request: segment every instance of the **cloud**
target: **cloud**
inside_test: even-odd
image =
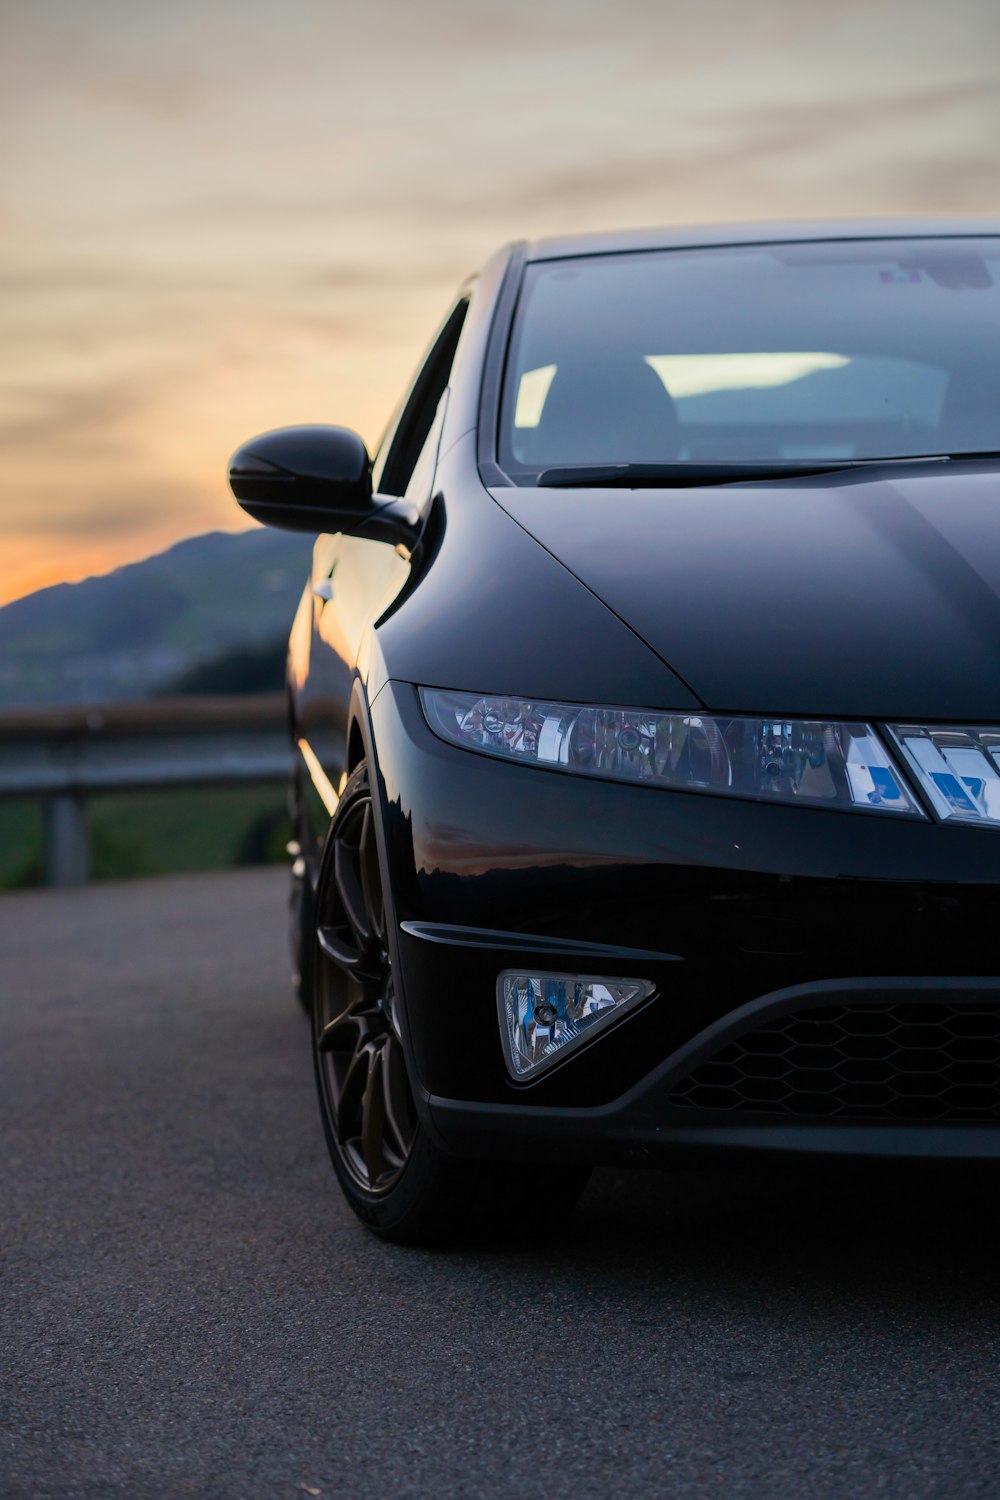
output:
[[[878,144],[871,134],[896,125],[924,124],[954,110],[975,109],[985,104],[1000,124],[1000,100],[995,73],[966,76],[946,85],[932,84],[921,87],[851,98],[832,97],[791,105],[771,104],[741,111],[739,136],[743,138],[735,153],[745,158],[753,150],[807,150],[835,137],[842,146],[852,137],[863,136],[870,146]]]
[[[87,542],[99,541],[129,544],[161,529],[163,516],[194,519],[195,511],[205,497],[195,484],[155,481],[137,476],[129,480],[85,484],[75,493],[67,494],[64,488],[45,489],[39,496],[28,524],[0,511],[0,534],[22,536],[27,533],[50,545],[69,536]]]
[[[478,236],[485,246],[543,222],[574,219],[581,224],[617,211],[676,221],[714,198],[718,208],[779,172],[789,174],[782,186],[789,190],[800,175],[812,191],[806,212],[822,211],[818,153],[824,153],[824,175],[892,181],[891,210],[906,196],[899,187],[905,181],[916,208],[932,208],[939,191],[943,207],[974,207],[989,179],[996,135],[1000,130],[1000,92],[994,75],[979,73],[941,84],[843,98],[833,93],[798,102],[728,106],[714,100],[710,108],[675,107],[668,98],[651,114],[642,138],[624,143],[621,132],[609,138],[601,152],[581,151],[566,156],[544,139],[530,158],[494,149],[477,161],[455,160],[451,171],[420,175],[407,171],[408,157],[379,181],[365,180],[347,195],[320,190],[296,191],[283,184],[261,194],[228,195],[175,207],[177,220],[223,223],[236,231],[279,214],[288,227],[330,225],[332,247],[371,226],[369,237],[382,248],[379,237],[397,235],[402,227],[417,233],[416,250],[384,262],[349,260],[303,273],[307,286],[344,293],[369,287],[429,284],[456,279],[467,272],[465,245]],[[926,135],[937,131],[931,151]]]
[[[574,164],[564,169],[523,173],[446,193],[439,187],[395,198],[393,209],[400,214],[432,213],[440,221],[470,217],[515,217],[530,221],[539,214],[577,213],[645,198],[656,204],[669,195],[679,207],[693,191],[701,201],[721,181],[743,180],[747,171],[786,164],[797,158],[808,168],[810,155],[825,146],[835,145],[849,167],[856,141],[870,160],[878,158],[879,133],[893,127],[936,120],[946,111],[983,109],[1000,132],[1000,93],[992,77],[974,77],[946,87],[927,87],[890,96],[853,100],[848,110],[839,98],[799,105],[773,105],[714,114],[714,145],[698,145],[684,137],[683,127],[663,133],[674,141],[670,149],[647,147]],[[933,164],[915,155],[912,181],[929,197],[934,187]],[[978,184],[983,169],[996,160],[994,133],[982,137],[979,160],[969,180]],[[953,150],[969,166],[970,144],[964,137]],[[895,170],[906,167],[907,159],[894,150],[887,162]]]
[[[28,293],[56,294],[66,292],[115,292],[148,294],[160,292],[195,291],[209,293],[233,288],[233,278],[192,268],[168,272],[160,268],[145,268],[108,261],[85,260],[63,255],[56,263],[11,265],[0,270],[0,295],[7,293],[17,296]]]
[[[229,500],[205,478],[245,433],[326,408],[374,436],[454,287],[501,241],[634,223],[1000,209],[997,0],[842,0],[835,8],[815,0],[618,0],[307,0],[173,0],[170,6],[138,6],[131,0],[0,0],[6,43],[0,58],[0,100],[14,145],[1,164],[0,218],[9,246],[0,280],[0,341],[8,359],[0,414],[7,461],[5,535],[44,528],[46,558],[62,555],[70,572],[84,533],[116,559],[158,527],[217,524]],[[164,514],[142,516],[143,496],[154,494]]]
[[[89,91],[89,97],[95,104],[148,116],[160,120],[173,121],[188,117],[213,100],[210,80],[202,74],[182,73],[159,75],[147,72],[138,77],[128,74],[106,77],[95,84]]]
[[[896,190],[909,202],[931,204],[936,212],[962,214],[978,204],[984,213],[1000,214],[1000,160],[991,142],[985,142],[979,155],[946,153],[939,157],[900,162],[893,169]]]
[[[163,380],[133,377],[82,387],[78,385],[22,393],[29,407],[28,414],[0,417],[0,446],[8,449],[28,446],[45,450],[73,441],[90,458],[109,452],[121,452],[123,445],[119,432],[122,424],[131,419],[149,402]]]
[[[4,567],[0,576],[0,604],[62,580],[78,580],[162,550],[185,536],[212,530],[245,530],[246,520],[223,492],[222,484],[210,488],[188,480],[160,481],[134,477],[83,483],[77,491],[64,486],[45,486],[22,516],[0,508],[0,536],[3,542]]]

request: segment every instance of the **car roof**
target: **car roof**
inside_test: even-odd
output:
[[[799,241],[886,239],[1000,235],[1000,218],[959,218],[925,217],[921,218],[823,220],[782,222],[766,221],[677,226],[552,237],[539,240],[527,246],[527,259],[536,261],[659,249],[702,248]]]

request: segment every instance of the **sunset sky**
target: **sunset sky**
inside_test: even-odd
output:
[[[199,531],[245,525],[225,486],[225,460],[239,442],[263,429],[297,421],[335,421],[374,440],[458,281],[503,241],[573,229],[724,219],[922,212],[1000,213],[1000,3],[996,0],[758,0],[409,0],[170,0],[0,0],[0,213],[4,250],[0,268],[2,508],[0,512],[0,602],[47,583],[105,570]]]

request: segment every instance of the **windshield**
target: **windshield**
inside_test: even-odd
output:
[[[528,264],[515,321],[501,411],[499,460],[508,473],[526,483],[549,466],[620,464],[801,463],[1000,450],[1000,240],[996,239],[926,239],[806,243],[620,254]]]

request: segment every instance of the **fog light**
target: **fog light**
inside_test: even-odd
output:
[[[528,973],[508,969],[499,975],[497,990],[500,1028],[507,1067],[516,1079],[539,1073],[651,994],[655,986],[650,981],[639,979],[583,977],[556,973]]]

